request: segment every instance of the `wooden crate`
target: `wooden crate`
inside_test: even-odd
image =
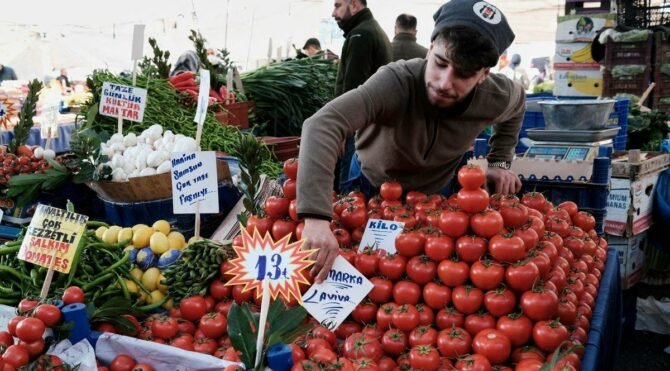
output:
[[[640,162],[634,164],[629,162],[629,157],[630,151],[621,151],[613,153],[612,162],[612,177],[623,178],[637,178],[644,175],[660,171],[666,168],[670,167],[670,154],[658,152],[640,152]]]
[[[651,68],[648,64],[643,73],[632,76],[625,76],[613,77],[609,68],[603,72],[603,91],[602,96],[607,97],[613,97],[617,94],[622,93],[635,94],[633,95],[641,96],[650,84],[651,80]]]
[[[635,42],[615,42],[610,38],[607,39],[604,64],[608,69],[617,65],[651,65],[652,59],[652,51],[653,37],[650,35],[645,41]]]

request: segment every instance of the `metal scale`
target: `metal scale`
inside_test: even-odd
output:
[[[531,142],[526,152],[517,159],[521,168],[516,170],[521,176],[540,175],[551,178],[554,170],[560,175],[568,172],[574,176],[589,179],[591,175],[593,162],[596,158],[608,155],[613,149],[613,140],[621,128],[607,126],[609,116],[614,106],[615,100],[590,100],[567,100],[545,101],[538,102],[542,108],[545,120],[545,128],[526,129],[526,133]],[[539,160],[555,160],[548,163]],[[569,170],[563,169],[569,166]]]

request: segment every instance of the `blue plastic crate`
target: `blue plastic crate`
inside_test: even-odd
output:
[[[613,141],[613,146],[615,150],[622,151],[626,149],[627,141],[627,136],[619,137],[618,135]]]
[[[537,180],[525,179],[521,181],[523,182],[522,193],[529,192],[540,192],[549,200],[557,205],[565,201],[574,201],[580,208],[599,210],[605,210],[607,206],[607,200],[609,192],[608,185],[604,184],[582,183],[545,180]]]

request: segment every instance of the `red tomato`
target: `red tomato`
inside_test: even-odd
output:
[[[6,348],[12,345],[14,345],[14,339],[12,335],[9,332],[5,331],[0,331],[0,347]]]
[[[455,365],[455,369],[459,371],[489,371],[492,369],[490,363],[487,358],[482,355],[478,354],[473,354],[458,359]]]
[[[545,366],[543,362],[535,359],[525,359],[523,360],[522,360],[516,364],[515,371],[541,371],[544,366]],[[566,370],[561,370],[564,371]]]
[[[64,290],[63,294],[62,299],[65,305],[76,303],[84,303],[85,295],[82,289],[76,286],[71,286]]]
[[[348,337],[344,342],[343,353],[347,358],[354,360],[364,358],[370,359],[377,362],[383,355],[383,351],[381,343],[375,339],[366,338],[362,333],[357,333]]]
[[[218,346],[217,342],[213,339],[207,338],[202,338],[200,339],[196,339],[194,343],[194,351],[205,354],[213,355],[215,352]]]
[[[572,220],[573,224],[585,231],[589,231],[595,228],[596,222],[594,216],[589,213],[584,211],[580,211],[572,216]]]
[[[41,339],[43,335],[46,328],[44,322],[37,318],[33,318],[29,317],[24,319],[17,324],[15,332],[17,337],[21,340],[25,342],[33,342]]]
[[[178,348],[191,351],[194,351],[194,339],[192,335],[187,334],[183,334],[178,336],[171,341],[170,344],[171,345]]]
[[[25,298],[19,302],[18,306],[18,310],[19,314],[23,314],[27,312],[31,311],[40,303],[36,300],[33,300]]]
[[[298,163],[298,159],[296,158],[292,158],[287,160],[283,162],[283,170],[285,175],[290,179],[295,180],[297,179]]]
[[[377,362],[378,367],[380,371],[392,371],[396,369],[397,365],[395,361],[392,358],[384,356],[381,360]],[[352,371],[353,371],[353,367],[352,366]]]
[[[454,250],[454,245],[453,241],[450,237],[446,236],[430,236],[426,238],[424,250],[426,255],[435,262],[439,262],[443,260],[447,259],[453,254]]]
[[[436,263],[426,256],[424,255],[422,256],[415,256],[411,258],[408,262],[406,267],[406,271],[407,275],[411,280],[419,285],[424,285],[432,281],[435,277],[437,268]]]
[[[344,209],[340,215],[342,224],[347,228],[351,230],[356,229],[354,228],[364,227],[367,221],[367,211],[365,206],[349,206]]]
[[[442,330],[447,329],[454,327],[463,327],[464,325],[465,316],[460,312],[450,305],[449,307],[443,308],[439,310],[435,318],[435,323],[438,328]]]
[[[271,234],[274,240],[279,240],[285,236],[294,235],[295,233],[296,225],[294,221],[285,219],[277,219],[273,224],[271,230]]]
[[[18,368],[27,365],[29,361],[30,357],[29,352],[24,346],[20,345],[12,345],[5,349],[2,355],[2,361],[4,361],[5,365],[9,365]]]
[[[337,361],[337,355],[331,349],[325,348],[320,348],[313,352],[310,357],[311,360],[323,365],[331,365]]]
[[[393,296],[395,303],[400,304],[416,304],[419,302],[422,293],[419,285],[413,282],[409,281],[400,281],[395,284],[393,290]]]
[[[419,255],[423,254],[425,242],[425,238],[422,234],[415,232],[403,232],[396,237],[395,242],[395,246],[398,254],[402,256],[410,258]]]
[[[472,347],[475,353],[483,355],[493,364],[500,364],[505,362],[509,357],[511,353],[511,342],[504,333],[494,329],[487,329],[481,331],[473,338]]]
[[[419,313],[419,324],[422,326],[429,326],[433,325],[435,318],[433,311],[431,308],[422,303],[416,305],[416,308]]]
[[[574,215],[578,212],[578,207],[576,203],[571,201],[566,201],[559,204],[558,207],[566,211],[571,218]]]
[[[438,266],[437,273],[440,280],[447,286],[454,287],[462,285],[468,280],[470,267],[467,263],[461,261],[449,259],[451,260],[442,260]]]
[[[412,348],[409,354],[409,360],[411,368],[415,370],[426,370],[424,371],[437,370],[440,363],[440,356],[437,350],[433,347],[429,345],[421,345]]]
[[[364,329],[362,331],[363,335],[369,338],[380,339],[381,339],[386,329],[382,329],[377,326],[376,323],[372,323],[367,325],[366,325]],[[373,317],[373,322],[374,322],[375,317]]]
[[[63,366],[64,364],[62,359],[57,356],[45,354],[36,359],[33,365],[35,371],[64,371],[67,369]],[[100,370],[100,368],[97,369]]]
[[[551,268],[551,262],[549,258],[545,253],[541,253],[534,249],[529,252],[528,255],[531,262],[535,264],[539,271],[540,278],[545,278],[548,274]]]
[[[487,209],[472,215],[470,221],[470,225],[475,234],[482,237],[489,238],[503,231],[504,227],[503,218],[497,210]]]
[[[335,333],[331,331],[327,328],[323,326],[318,325],[313,328],[308,335],[312,338],[320,338],[326,340],[333,348],[336,344],[337,338]]]
[[[481,237],[477,236],[470,236],[468,235],[459,237],[455,242],[455,249],[456,253],[460,260],[466,263],[473,263],[477,261],[486,253],[487,249],[487,243],[485,239]]]
[[[397,182],[383,182],[380,188],[380,196],[385,200],[390,201],[395,200],[399,200],[403,192],[401,184]]]
[[[524,241],[524,245],[527,251],[531,250],[536,246],[539,241],[537,231],[529,226],[527,227],[522,227],[514,230],[513,235],[520,237]]]
[[[289,199],[284,197],[271,196],[266,199],[264,208],[266,213],[272,218],[275,219],[281,218],[287,215],[289,207],[290,201]]]
[[[363,302],[355,307],[351,314],[353,319],[363,324],[369,323],[373,322],[376,317],[376,313],[378,309],[377,304],[367,301],[369,302]]]
[[[392,324],[397,328],[401,330],[406,332],[410,331],[416,327],[420,325],[419,313],[415,306],[411,304],[404,304],[399,307],[395,311],[392,316]]]
[[[519,292],[530,290],[532,288],[536,281],[540,279],[540,272],[537,266],[531,260],[523,260],[507,267],[505,274],[505,282],[510,288]]]
[[[525,258],[526,254],[525,244],[521,238],[510,234],[502,235],[499,234],[492,237],[489,242],[488,247],[489,252],[494,259],[500,262],[514,262]]]
[[[350,234],[346,229],[342,228],[335,228],[337,229],[333,230],[333,234],[337,240],[340,248],[347,248],[351,246],[352,239]]]
[[[164,340],[168,340],[175,336],[178,333],[179,329],[176,319],[166,316],[162,316],[155,320],[151,324],[151,330],[152,334],[156,337]]]
[[[567,325],[571,325],[575,324],[577,317],[577,308],[575,304],[569,300],[565,299],[561,299],[559,302],[556,314],[558,316],[561,323]]]
[[[471,349],[472,337],[467,331],[459,327],[453,327],[451,328],[445,329],[439,332],[437,342],[437,347],[441,355],[448,358],[455,358],[469,353]]]
[[[345,339],[357,332],[361,332],[362,326],[356,322],[350,321],[345,321],[334,331],[338,339]],[[379,319],[378,322],[379,325]]]
[[[17,343],[27,349],[31,358],[33,358],[41,354],[43,351],[45,347],[45,343],[44,339],[40,338],[32,342],[19,341],[19,343]]]
[[[253,298],[254,290],[243,291],[245,285],[236,285],[232,287],[231,293],[234,300],[238,305],[240,305],[245,302],[250,302]],[[187,307],[191,315],[192,312],[192,316],[197,316],[198,313],[202,313],[199,318],[198,316],[194,321],[198,319],[206,313],[206,307],[199,308],[199,299],[193,304],[189,304]],[[180,308],[181,310],[181,303]]]
[[[484,260],[479,260],[473,263],[470,269],[470,274],[469,272],[470,279],[475,286],[483,290],[490,290],[496,288],[503,280],[505,272],[505,268],[498,263],[491,260],[488,259]]]
[[[484,305],[487,311],[497,318],[508,314],[512,312],[516,306],[516,298],[513,292],[501,286],[500,288],[486,292],[484,299]]]
[[[459,208],[469,213],[477,213],[482,211],[488,207],[489,201],[489,196],[487,191],[480,188],[472,190],[462,189],[457,193],[457,197],[456,201]]]
[[[380,306],[377,312],[377,326],[382,329],[388,329],[392,322],[392,317],[396,310],[398,305],[394,303],[387,303]],[[339,326],[342,327],[342,325]]]
[[[136,361],[131,357],[127,355],[122,354],[116,356],[112,361],[109,366],[111,371],[132,371],[133,367],[136,365]]]
[[[453,304],[457,309],[465,314],[470,314],[475,312],[482,307],[484,294],[480,289],[469,285],[466,286],[459,286],[453,289],[452,296],[452,300]]]
[[[529,215],[528,224],[527,224],[529,228],[534,230],[536,233],[538,237],[538,239],[544,236],[545,231],[545,227],[543,219],[534,215]]]
[[[429,326],[419,326],[411,331],[409,335],[409,343],[410,347],[415,347],[421,345],[426,345],[435,346],[437,341],[438,332],[433,328]]]
[[[249,233],[253,235],[254,230],[259,230],[258,231],[261,236],[265,236],[266,233],[269,232],[274,222],[272,218],[268,216],[264,217],[257,216],[252,214],[247,221],[246,229]]]
[[[442,211],[439,221],[439,227],[442,232],[446,235],[453,238],[458,238],[466,233],[470,224],[470,219],[468,215],[464,212],[459,210],[453,209]]]
[[[35,316],[44,322],[45,326],[50,327],[57,325],[60,321],[61,317],[61,313],[59,309],[55,306],[51,304],[41,304],[36,308],[35,312]]]
[[[211,312],[202,317],[200,320],[198,327],[204,334],[206,336],[210,338],[216,339],[226,334],[227,330],[227,321],[226,317],[222,314],[217,312]]]
[[[464,326],[465,330],[469,332],[473,336],[474,336],[484,329],[495,329],[496,321],[491,314],[481,311],[480,312],[471,314],[466,316]]]
[[[395,254],[389,254],[385,256],[380,258],[378,264],[379,273],[383,275],[392,281],[396,281],[401,278],[404,274],[407,260],[405,257]]]
[[[541,193],[535,192],[531,192],[523,195],[521,199],[521,203],[528,207],[539,211],[543,210],[547,202],[546,198]]]
[[[377,271],[378,267],[379,255],[376,251],[368,248],[362,252],[357,254],[354,266],[366,277],[371,277],[375,275]]]
[[[218,301],[229,298],[232,290],[231,286],[226,286],[225,283],[218,279],[216,279],[210,283],[209,289],[209,293],[214,299]]]
[[[381,304],[389,302],[391,298],[393,291],[393,283],[389,280],[385,278],[379,277],[372,277],[370,280],[373,286],[372,290],[368,294],[368,298],[374,303]]]
[[[416,191],[409,191],[406,196],[405,201],[408,205],[413,206],[420,202],[421,202],[428,199],[427,195],[424,193]]]
[[[482,187],[486,179],[486,174],[484,170],[478,165],[469,164],[460,168],[457,174],[457,179],[462,188],[468,190],[475,190]]]
[[[398,329],[388,329],[384,334],[381,341],[382,346],[385,353],[390,355],[397,356],[405,352],[409,344],[407,335],[402,331]]]
[[[375,361],[367,358],[359,358],[361,359],[357,359],[352,362],[352,370],[361,371],[379,371],[379,367],[377,365]]]
[[[429,282],[424,286],[423,291],[423,300],[426,305],[431,308],[438,310],[444,307],[450,303],[451,299],[451,291],[449,287],[443,285],[439,282]]]
[[[296,180],[291,179],[287,179],[282,186],[282,189],[284,197],[290,200],[294,200],[296,197]]]
[[[521,346],[527,343],[531,337],[533,325],[529,318],[518,313],[505,316],[499,318],[496,325],[496,329],[506,335],[510,341],[512,345],[516,347]]]
[[[538,348],[547,352],[552,352],[564,341],[568,340],[569,333],[566,327],[557,321],[539,321],[534,324],[532,335],[534,341]]]
[[[527,222],[528,218],[528,208],[521,204],[511,204],[509,205],[502,205],[500,209],[500,214],[502,217],[504,222],[504,226],[508,228],[518,228],[522,226]]]
[[[133,371],[154,371],[154,368],[148,364],[140,363],[133,368]]]
[[[517,348],[512,352],[511,359],[512,363],[519,363],[524,360],[529,359],[533,359],[542,362],[545,360],[545,356],[543,352],[536,347],[531,345],[528,345]]]
[[[182,317],[187,320],[194,321],[198,320],[207,313],[207,304],[203,296],[197,295],[186,298],[182,300],[179,307]],[[235,293],[237,287],[243,288],[243,286],[233,286],[233,297]]]
[[[545,222],[545,227],[547,231],[553,232],[557,234],[563,238],[567,237],[569,234],[569,228],[570,224],[567,220],[557,217],[548,217]]]
[[[520,299],[520,305],[524,314],[534,321],[548,320],[554,317],[558,308],[558,296],[552,291],[541,288],[537,288],[533,290],[524,292]]]

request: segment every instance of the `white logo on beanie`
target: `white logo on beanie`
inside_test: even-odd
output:
[[[496,25],[500,23],[502,19],[502,14],[499,9],[487,2],[483,1],[479,1],[473,5],[473,10],[476,15],[480,18],[486,22],[490,24]]]

